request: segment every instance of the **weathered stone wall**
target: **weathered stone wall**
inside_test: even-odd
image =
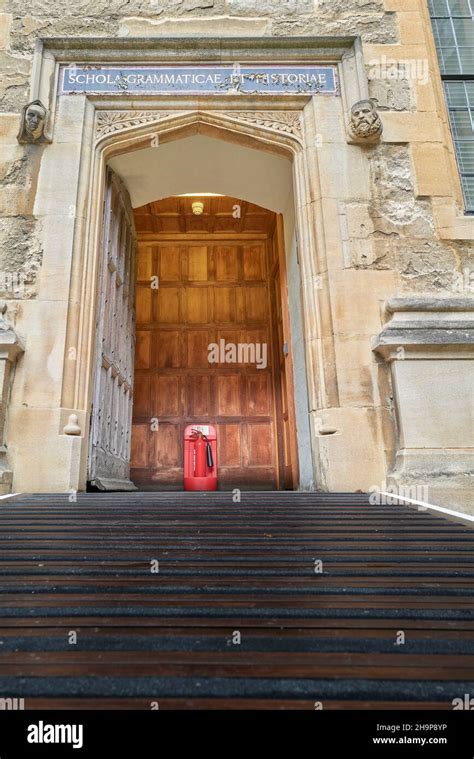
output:
[[[84,0],[72,3],[67,0],[33,0],[26,6],[21,0],[5,0],[0,6],[0,135],[4,144],[0,161],[0,218],[0,271],[16,272],[24,290],[11,289],[10,296],[34,297],[36,277],[41,263],[41,247],[35,235],[38,225],[33,214],[35,183],[43,148],[17,145],[15,138],[21,108],[27,100],[33,51],[37,37],[156,35],[195,32],[191,24],[211,21],[213,30],[232,29],[230,24],[248,20],[250,27],[235,27],[235,33],[256,33],[264,35],[360,35],[370,51],[380,51],[386,44],[389,57],[401,39],[397,11],[416,10],[416,0],[385,3],[381,0],[227,0]],[[429,197],[416,199],[409,145],[383,145],[369,155],[374,200],[368,204],[348,204],[352,241],[350,265],[356,268],[391,268],[400,273],[401,290],[425,291],[457,291],[466,278],[466,267],[472,267],[473,248],[469,242],[443,244],[437,238]],[[384,111],[415,112],[419,106],[419,84],[410,74],[388,78],[377,75],[369,55],[366,60],[370,96],[377,98],[382,115]],[[0,286],[0,297],[9,297],[8,288]],[[407,46],[407,58],[421,54]]]
[[[187,33],[332,36],[360,35],[366,49],[365,61],[371,96],[377,98],[381,112],[404,114],[433,109],[432,83],[422,84],[410,68],[410,60],[426,62],[428,54],[420,34],[419,0],[334,0],[143,0],[39,0],[33,0],[26,7],[22,0],[4,0],[0,5],[0,136],[3,146],[0,162],[0,218],[5,219],[0,226],[0,271],[15,272],[25,288],[10,291],[13,297],[34,297],[36,277],[41,263],[41,246],[36,235],[39,225],[33,214],[36,180],[44,147],[19,146],[16,141],[20,111],[28,97],[33,52],[37,37],[158,36]],[[347,211],[350,223],[350,260],[345,264],[356,268],[393,269],[400,274],[400,289],[427,290],[457,289],[473,256],[470,242],[442,244],[437,238],[429,197],[416,198],[410,145],[384,144],[369,153],[373,194],[372,203],[349,203]],[[379,72],[377,64],[385,54],[388,59],[395,53],[400,62],[401,75],[387,77]],[[0,282],[0,295],[8,297],[5,291]],[[403,63],[405,49],[408,65]]]
[[[377,43],[393,43],[398,41],[395,14],[386,12],[382,0],[281,0],[97,0],[84,0],[72,3],[67,0],[34,0],[26,6],[21,0],[5,0],[3,4],[4,23],[11,30],[3,35],[9,43],[2,67],[11,66],[10,73],[17,72],[5,82],[3,96],[10,90],[7,100],[15,101],[15,90],[20,90],[27,74],[28,59],[38,36],[124,36],[133,32],[152,36],[157,33],[169,33],[170,29],[192,19],[212,19],[212,25],[227,22],[238,22],[242,19],[249,19],[260,26],[262,33],[270,35],[361,35],[365,41]],[[25,65],[18,70],[19,56]]]
[[[370,202],[350,202],[346,204],[349,237],[350,265],[359,269],[386,269],[398,272],[400,292],[420,292],[453,293],[469,289],[469,273],[474,270],[474,244],[468,241],[452,241],[448,243],[437,238],[431,199],[415,197],[412,167],[409,151],[407,145],[393,145],[383,144],[372,150],[369,157],[372,198]]]

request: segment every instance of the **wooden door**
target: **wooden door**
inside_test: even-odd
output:
[[[272,315],[267,240],[195,238],[183,234],[172,241],[139,242],[138,254],[136,375],[132,444],[132,480],[142,486],[182,487],[183,473],[183,431],[188,424],[211,423],[217,426],[219,484],[221,488],[241,486],[271,488],[278,487],[278,438],[273,367]],[[237,362],[210,363],[210,345],[237,346]],[[253,346],[255,352],[240,350],[238,346]],[[250,359],[258,353],[260,368]],[[221,356],[232,358],[230,350]]]
[[[99,277],[99,299],[96,323],[96,373],[93,397],[88,480],[95,486],[103,490],[135,489],[130,480],[130,460],[135,341],[135,249],[136,245],[132,210],[128,193],[119,177],[108,169],[105,196],[101,259]]]
[[[281,487],[287,489],[293,489],[297,487],[299,477],[298,464],[296,422],[294,396],[293,361],[292,357],[290,323],[288,305],[288,293],[282,216],[279,213],[270,245],[270,254],[269,252],[272,307],[274,328],[275,380],[276,389],[277,412],[281,421],[279,444],[279,455],[281,475]]]

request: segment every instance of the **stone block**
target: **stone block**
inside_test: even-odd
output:
[[[60,408],[37,408],[11,407],[10,412],[10,420],[7,432],[8,449],[15,461],[13,485],[14,492],[50,492],[65,493],[79,487],[79,477],[81,453],[83,445],[83,437],[62,435],[59,430],[60,418]]]
[[[355,145],[347,146],[343,151],[338,144],[324,144],[321,148],[315,149],[318,162],[321,196],[336,199],[343,197],[348,199],[353,198],[370,199],[369,172],[369,165],[364,151]]]
[[[55,144],[66,143],[77,144],[81,142],[84,125],[84,117],[87,97],[78,95],[73,97],[60,97],[58,100],[58,107],[55,119],[55,126],[53,138]]]
[[[19,146],[16,138],[20,127],[20,114],[0,113],[0,139],[2,143],[2,159],[4,155],[4,146],[8,144],[13,145],[19,150]]]
[[[396,60],[402,62],[406,60],[416,60],[426,56],[427,48],[423,38],[418,44],[405,45],[395,44],[375,44],[368,41],[363,41],[363,54],[365,65],[372,65],[376,62],[378,63],[387,59],[392,60]]]
[[[444,140],[442,123],[438,115],[434,112],[392,112],[383,112],[382,121],[383,119],[384,130],[382,138],[384,142],[390,143],[427,142],[435,142],[442,143]]]
[[[414,12],[420,10],[420,0],[383,0],[383,5],[385,10],[391,12],[395,12],[399,15],[405,12]]]
[[[377,401],[375,388],[376,376],[376,365],[368,337],[361,337],[338,335],[335,340],[335,345],[337,368],[337,379],[339,394],[339,399],[341,406],[360,407],[375,406]]]
[[[34,209],[34,213],[39,216],[46,215],[63,215],[66,220],[77,212],[76,202],[77,198],[77,189],[81,156],[81,144],[71,145],[67,143],[54,143],[48,146],[44,153],[38,183],[38,189]]]
[[[121,20],[119,26],[119,36],[142,37],[161,35],[170,37],[175,36],[186,36],[213,37],[220,36],[224,37],[241,36],[265,36],[269,34],[271,22],[270,18],[241,18],[224,15],[219,17],[184,18],[180,17],[176,18],[148,19],[132,17]],[[203,60],[207,57],[203,51]]]
[[[403,45],[415,45],[421,41],[423,41],[425,36],[425,21],[419,10],[399,12],[397,15],[399,27],[400,39],[400,43]]]
[[[9,49],[10,34],[10,30],[12,18],[11,14],[0,13],[0,49]]]
[[[321,147],[328,143],[336,143],[340,145],[345,145],[347,139],[344,118],[339,100],[331,97],[317,97],[312,100],[314,119],[314,140],[316,147]]]
[[[336,334],[348,336],[360,335],[369,336],[375,334],[380,330],[381,324],[379,301],[394,294],[395,271],[362,271],[346,270],[330,276],[333,319],[333,327]]]
[[[248,15],[269,16],[311,14],[315,11],[314,0],[225,0],[229,13],[241,16]]]
[[[461,359],[435,360],[411,360],[407,359],[393,362],[394,379],[396,388],[401,431],[401,443],[404,448],[474,448],[474,360]]]
[[[375,225],[373,217],[370,212],[370,206],[366,203],[344,203],[344,208],[347,226],[347,239],[358,238],[365,239],[374,233],[375,229]]]
[[[330,409],[315,413],[312,421],[317,431],[320,424],[324,425],[323,429],[335,429],[337,433],[319,435],[318,440],[321,461],[325,462],[322,467],[325,486],[329,491],[340,492],[353,492],[359,490],[366,492],[372,487],[382,482],[385,478],[386,468],[379,414],[376,409],[364,408],[346,408]]]
[[[29,191],[20,186],[1,187],[0,183],[1,192],[0,193],[0,217],[14,217],[20,215],[26,215],[31,213],[32,207],[32,203]]]
[[[412,109],[413,105],[413,101],[412,90],[409,82],[405,79],[390,81],[383,78],[379,79],[374,78],[369,80],[369,97],[377,99],[379,108],[383,109],[399,111],[406,111]]]
[[[417,196],[447,196],[452,190],[452,178],[448,170],[448,166],[445,147],[441,144],[435,143],[415,143],[412,147],[412,154],[415,171],[415,187]]]
[[[0,218],[0,275],[4,276],[7,272],[17,276],[21,286],[20,297],[31,298],[36,292],[36,281],[42,258],[42,250],[38,235],[39,225],[37,220],[29,216],[13,216]],[[19,297],[18,293],[5,293],[6,297]]]
[[[430,73],[430,79],[426,84],[419,81],[415,82],[414,85],[415,98],[416,108],[418,112],[427,111],[437,111],[437,99],[435,93],[435,89]]]
[[[45,302],[33,301],[29,303],[26,337],[26,345],[25,354],[21,361],[21,368],[15,380],[15,396],[21,398],[21,403],[37,408],[59,408],[61,400],[63,369],[66,347],[67,303],[56,301]]]
[[[50,215],[42,231],[41,244],[44,251],[42,267],[38,279],[38,299],[48,301],[62,301],[67,302],[69,295],[69,285],[71,274],[73,237],[77,222],[73,217],[69,218]]]

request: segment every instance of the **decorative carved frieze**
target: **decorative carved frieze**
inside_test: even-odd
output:
[[[226,113],[227,116],[253,125],[267,128],[297,137],[298,139],[302,139],[302,128],[301,115],[299,111],[231,111]]]
[[[110,135],[123,130],[152,122],[157,122],[174,114],[170,112],[152,111],[114,110],[112,111],[99,111],[97,116],[96,127],[96,133],[97,139]]]
[[[171,116],[184,112],[182,111],[161,111],[149,110],[145,111],[121,110],[114,110],[110,111],[98,111],[96,125],[96,135],[97,139],[134,127],[160,121]],[[301,113],[296,111],[217,111],[216,112],[230,119],[269,129],[293,136],[301,140],[302,133]]]

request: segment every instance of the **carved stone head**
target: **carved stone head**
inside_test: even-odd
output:
[[[356,102],[351,109],[351,117],[348,129],[351,140],[360,144],[376,142],[380,138],[383,128],[381,120],[375,106],[376,101],[372,99],[366,99]]]
[[[48,114],[47,110],[39,100],[36,100],[23,107],[22,117],[18,139],[19,143],[34,143],[36,144],[50,141],[45,137],[45,128]]]

